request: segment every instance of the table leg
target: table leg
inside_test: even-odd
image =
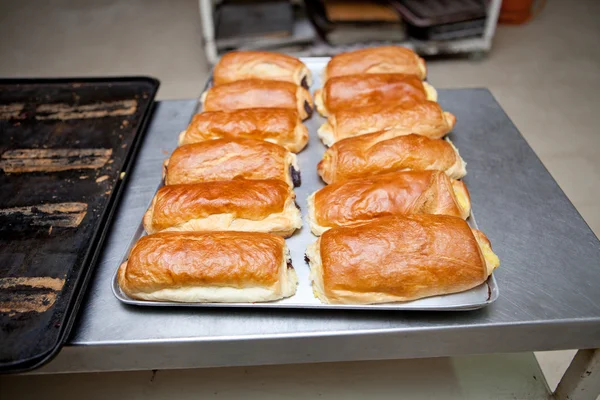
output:
[[[579,350],[559,383],[554,395],[557,400],[596,400],[600,394],[600,349],[589,349],[585,350]]]
[[[209,63],[214,66],[218,59],[215,40],[214,13],[212,0],[199,0],[199,10],[202,27],[202,33],[203,35],[205,52]]]
[[[489,51],[491,48],[493,39],[497,25],[501,6],[502,2],[501,0],[493,0],[489,3],[488,10],[488,14],[485,23],[484,35],[483,36],[485,44],[485,49],[481,49],[484,51]]]

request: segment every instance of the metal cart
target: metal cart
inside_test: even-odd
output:
[[[471,54],[473,58],[480,58],[491,49],[493,36],[495,32],[502,0],[490,0],[488,7],[487,18],[485,24],[484,34],[480,37],[475,37],[445,41],[423,41],[410,38],[397,44],[411,48],[423,55],[429,56],[441,54]],[[315,33],[309,21],[305,20],[294,24],[294,34],[291,38],[281,39],[265,39],[240,48],[251,49],[267,48],[268,49],[300,43],[311,43],[304,50],[292,50],[291,54],[298,56],[329,56],[356,48],[364,47],[370,43],[362,43],[356,46],[332,46],[319,39]],[[207,59],[211,65],[215,64],[221,56],[215,36],[215,23],[214,19],[216,2],[212,0],[199,0],[199,8],[205,52]],[[379,43],[371,43],[375,45]]]

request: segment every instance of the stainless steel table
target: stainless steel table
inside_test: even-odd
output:
[[[178,133],[185,128],[195,105],[195,100],[167,101],[158,103],[150,128],[129,181],[72,338],[58,356],[39,372],[93,371],[182,368],[375,359],[429,357],[482,353],[600,347],[600,243],[490,93],[484,89],[440,90],[440,102],[445,109],[457,115],[458,123],[451,137],[468,163],[467,182],[480,229],[487,234],[502,262],[497,274],[500,291],[500,299],[486,309],[466,312],[384,312],[272,310],[194,309],[175,308],[161,309],[128,307],[118,302],[111,292],[111,278],[120,261],[161,178],[161,163],[176,145]]]

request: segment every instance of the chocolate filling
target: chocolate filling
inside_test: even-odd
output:
[[[307,118],[310,118],[312,114],[313,111],[308,101],[305,101],[304,104],[304,109],[307,113]]]
[[[293,269],[293,266],[291,260],[287,260],[287,268],[289,269]]]
[[[307,76],[306,75],[302,78],[301,82],[301,86],[306,89],[308,90],[309,89]]]
[[[300,171],[298,171],[292,166],[290,166],[290,173],[294,187],[299,187],[301,184],[301,175]]]
[[[310,259],[307,255],[306,253],[304,256],[304,260],[306,264],[309,264],[310,260]]]
[[[296,208],[301,211],[301,208],[296,201],[294,201]]]

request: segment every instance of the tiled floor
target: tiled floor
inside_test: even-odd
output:
[[[150,75],[159,78],[162,84],[159,94],[160,99],[189,98],[199,96],[209,69],[202,48],[200,21],[197,1],[191,0],[164,1],[158,0],[92,0],[83,2],[76,0],[41,1],[37,0],[0,1],[0,61],[0,77],[47,76]]]
[[[484,61],[474,62],[465,59],[430,62],[429,79],[436,87],[489,87],[596,234],[600,234],[600,159],[600,135],[597,128],[597,96],[600,91],[600,25],[598,21],[600,2],[595,0],[581,1],[555,0],[548,3],[542,14],[531,23],[518,27],[499,27],[492,52]],[[209,70],[202,51],[197,3],[193,0],[164,1],[156,0],[98,0],[83,2],[72,0],[41,1],[23,0],[17,2],[0,1],[0,77],[32,76],[137,75],[154,75],[162,81],[159,98],[164,99],[197,97]],[[538,358],[551,386],[555,386],[573,352],[538,353]],[[13,381],[19,387],[27,387],[26,377]],[[44,378],[41,382],[50,383],[53,378]],[[379,368],[376,363],[364,368]],[[484,398],[470,395],[462,398]],[[127,378],[112,378],[118,382]],[[57,378],[56,383],[63,382],[63,378]],[[200,372],[205,377],[212,373]],[[191,379],[189,374],[180,379]]]

